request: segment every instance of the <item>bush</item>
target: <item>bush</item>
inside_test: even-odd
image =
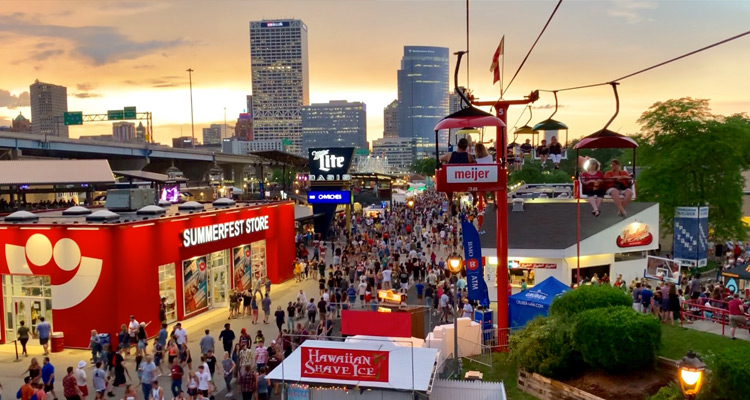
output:
[[[587,310],[613,306],[625,306],[632,307],[632,298],[620,289],[607,285],[585,285],[565,293],[554,300],[550,308],[550,315],[560,317],[569,317]]]
[[[582,365],[580,354],[576,352],[573,346],[572,334],[573,330],[572,325],[558,318],[538,317],[527,324],[525,328],[511,335],[510,340],[511,357],[526,370],[550,377],[565,377],[578,370],[577,366]]]
[[[720,399],[733,400],[746,398],[750,392],[750,363],[747,362],[750,358],[750,347],[742,347],[722,350],[711,356],[706,358],[707,365],[710,370],[709,381],[706,386],[701,392],[700,398],[705,399]]]
[[[574,348],[581,353],[584,361],[590,366],[612,372],[617,372],[625,370],[633,370],[652,365],[661,342],[661,325],[657,318],[650,315],[635,312],[631,307],[619,307],[598,308],[582,312],[577,315],[573,331]]]
[[[672,382],[667,386],[663,387],[655,394],[647,400],[685,400],[678,383]]]

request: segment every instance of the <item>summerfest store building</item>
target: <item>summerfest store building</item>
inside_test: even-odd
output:
[[[508,266],[512,287],[519,287],[524,279],[529,287],[551,276],[568,285],[575,284],[578,264],[577,235],[577,206],[575,200],[557,200],[537,199],[515,204],[508,206]],[[602,204],[600,217],[592,216],[590,204],[581,199],[580,210],[580,275],[582,281],[587,282],[596,274],[600,279],[605,273],[613,283],[619,273],[628,284],[636,277],[643,277],[647,264],[647,252],[659,248],[659,203],[634,202],[628,205],[628,216],[624,218],[619,216],[615,207],[610,201]],[[489,206],[485,211],[482,225],[479,229],[485,268],[485,279],[488,285],[491,300],[496,301],[495,271],[497,267],[495,209]]]
[[[173,206],[164,212],[149,206],[157,215],[125,213],[102,216],[108,210],[101,210],[89,215],[65,215],[59,212],[33,214],[39,218],[12,222],[8,216],[0,224],[0,271],[2,282],[0,301],[2,305],[0,343],[13,341],[21,320],[34,330],[41,316],[51,323],[54,332],[63,332],[65,347],[87,348],[92,328],[113,338],[132,313],[138,321],[151,322],[147,331],[151,336],[158,330],[160,299],[166,297],[168,323],[199,315],[209,309],[227,306],[231,289],[243,290],[252,287],[253,280],[268,277],[273,284],[292,278],[294,254],[294,207],[292,201],[260,204],[240,204],[214,208],[210,203],[188,212]],[[111,218],[104,221],[91,222],[100,218]]]

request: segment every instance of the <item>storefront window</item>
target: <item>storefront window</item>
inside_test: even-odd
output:
[[[36,327],[43,315],[47,321],[52,323],[52,306],[50,276],[30,276],[2,275],[2,285],[5,308],[5,320],[6,340],[15,340],[16,332],[22,320],[31,330],[36,335]]]
[[[210,277],[210,286],[209,290],[210,294],[210,306],[215,307],[221,307],[227,304],[229,268],[228,270],[230,250],[224,250],[212,253],[207,256],[207,260]]]
[[[234,279],[233,286],[237,291],[252,290],[253,280],[263,280],[267,276],[266,263],[266,244],[264,239],[251,244],[237,247],[232,250],[233,257]]]
[[[160,298],[162,297],[166,298],[166,314],[167,324],[176,321],[176,288],[175,265],[174,263],[169,263],[158,267],[159,279],[159,286]]]
[[[255,242],[251,244],[251,247],[253,278],[259,280],[264,281],[267,275],[266,262],[266,244],[265,240],[261,240]]]
[[[208,307],[208,301],[209,295],[208,291],[207,266],[206,255],[182,261],[183,289],[183,294],[184,314],[187,316]]]

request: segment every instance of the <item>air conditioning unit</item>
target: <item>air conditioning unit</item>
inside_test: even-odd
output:
[[[108,209],[114,211],[134,211],[146,206],[154,204],[155,198],[155,191],[151,188],[129,188],[127,189],[111,189],[107,191],[107,196],[105,206]]]

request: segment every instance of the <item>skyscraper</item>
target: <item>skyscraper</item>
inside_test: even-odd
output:
[[[291,141],[290,152],[301,154],[301,107],[309,104],[309,85],[307,27],[301,20],[269,20],[250,22],[250,43],[252,86],[253,137],[257,140],[286,139]]]
[[[384,138],[396,138],[399,136],[398,127],[399,129],[398,120],[398,100],[394,100],[394,101],[384,108]]]
[[[355,147],[359,149],[368,149],[366,126],[366,105],[361,102],[350,102],[342,100],[326,102],[302,107],[301,113],[302,119],[302,150],[305,155],[308,148],[315,147],[329,148],[334,147]]]
[[[202,128],[203,136],[203,145],[221,145],[222,141],[222,133],[223,125],[217,124],[211,124],[209,128]]]
[[[400,70],[398,72],[398,123],[399,137],[406,138],[422,138],[422,144],[414,149],[415,158],[421,158],[430,155],[434,155],[434,126],[448,114],[449,108],[448,102],[449,84],[449,49],[441,47],[415,46],[405,46]],[[447,145],[447,133],[444,133],[446,141],[441,140],[441,145]]]
[[[136,137],[136,131],[135,124],[130,122],[121,121],[113,123],[112,128],[112,135],[115,141],[124,142],[132,142]]]
[[[253,140],[253,122],[251,114],[247,113],[240,113],[236,123],[235,129],[235,133],[234,137],[240,140],[249,141]]]
[[[37,134],[44,134],[65,137],[69,137],[68,126],[64,125],[63,118],[64,112],[68,111],[67,104],[67,87],[42,82],[36,80],[30,87],[30,96],[32,124],[32,133]]]
[[[147,137],[146,128],[141,121],[139,124],[136,128],[136,141],[139,142],[146,142],[146,135]]]

